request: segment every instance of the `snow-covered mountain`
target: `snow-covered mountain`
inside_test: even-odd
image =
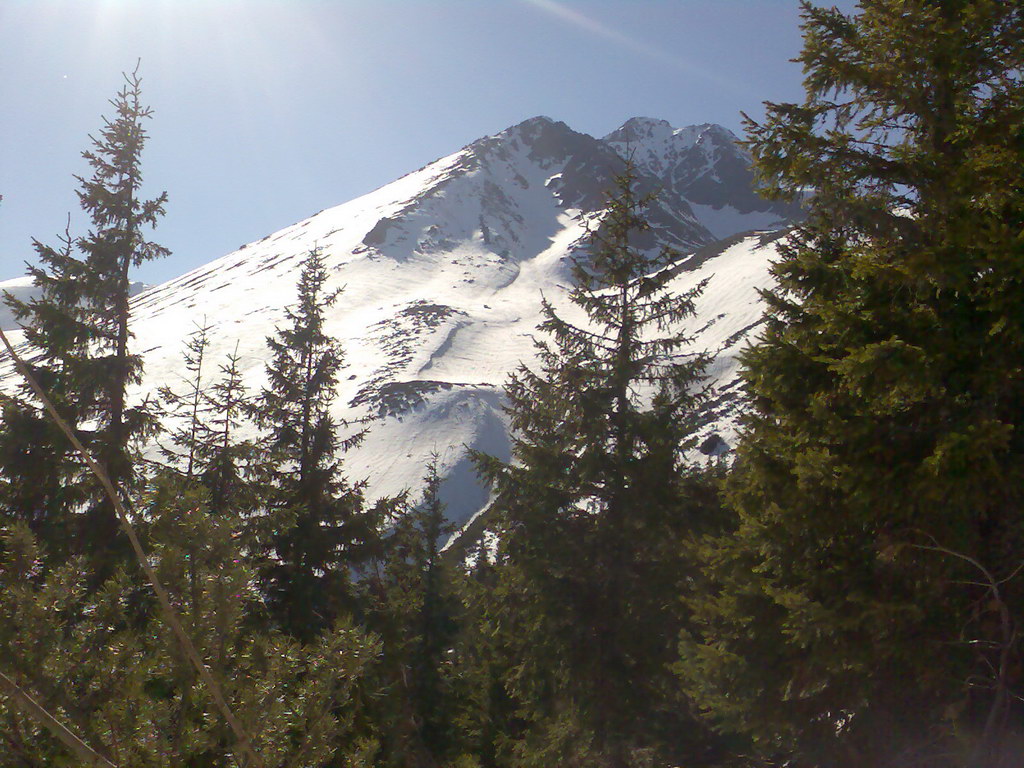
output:
[[[676,278],[680,289],[708,280],[693,326],[697,347],[716,354],[708,379],[716,390],[706,412],[704,452],[723,451],[734,437],[736,353],[760,321],[759,288],[767,283],[773,233],[736,235],[743,230],[782,226],[797,212],[757,201],[744,154],[726,129],[708,124],[675,130],[665,122],[636,117],[602,140],[541,116],[471,144],[363,197],[324,211],[137,296],[133,302],[135,347],[145,358],[145,380],[134,396],[180,384],[182,351],[187,335],[201,324],[212,325],[210,359],[218,362],[237,349],[247,384],[255,394],[264,382],[265,343],[295,298],[295,284],[303,257],[314,246],[323,249],[333,286],[344,289],[325,326],[343,344],[347,358],[336,400],[337,417],[371,419],[367,437],[344,461],[352,479],[366,478],[371,498],[419,486],[430,455],[437,452],[445,481],[441,489],[453,521],[464,523],[487,502],[465,452],[469,447],[507,458],[509,443],[500,392],[508,374],[522,361],[531,362],[542,293],[571,318],[579,316],[567,302],[569,256],[582,246],[588,227],[599,226],[608,191],[628,152],[637,166],[640,191],[657,191],[649,249],[668,245],[683,253]]]
[[[757,195],[749,165],[751,156],[738,145],[736,136],[720,125],[704,124],[675,129],[667,121],[638,117],[630,120],[603,139],[623,156],[629,156],[638,167],[660,181],[666,191],[686,200],[701,223],[717,238],[724,238],[741,231],[777,228],[800,217],[799,205],[764,200]]]

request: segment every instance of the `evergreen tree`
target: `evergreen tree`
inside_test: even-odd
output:
[[[120,570],[95,590],[87,583],[83,558],[72,558],[40,573],[38,544],[21,523],[4,528],[0,543],[0,669],[93,748],[120,766],[222,768],[243,764],[232,734],[154,603],[131,574]],[[142,503],[159,579],[167,589],[184,626],[266,766],[368,766],[376,749],[371,729],[365,727],[366,687],[379,647],[359,630],[341,622],[312,644],[303,645],[267,627],[252,560],[237,540],[238,517],[207,511],[202,491],[169,474],[150,484]],[[5,700],[0,701],[0,764],[39,767],[70,764],[64,745]]]
[[[257,446],[250,440],[237,440],[237,432],[245,420],[248,393],[242,381],[236,342],[236,348],[219,367],[220,377],[204,395],[204,409],[206,425],[203,431],[204,438],[197,446],[196,454],[200,467],[200,480],[209,489],[211,511],[216,512],[220,510],[237,509],[255,512],[259,502],[259,479],[266,470],[265,463]]]
[[[324,333],[324,312],[336,302],[339,291],[326,291],[327,274],[320,249],[312,249],[304,261],[298,284],[298,305],[285,311],[289,325],[267,339],[272,357],[266,368],[268,381],[253,412],[257,425],[267,430],[266,445],[275,466],[271,473],[270,503],[278,531],[272,541],[277,560],[264,575],[268,598],[283,628],[297,637],[308,638],[330,625],[344,607],[352,608],[349,569],[357,565],[373,544],[376,528],[372,515],[365,509],[362,484],[351,484],[342,476],[338,454],[359,441],[362,433],[343,441],[338,434],[339,425],[329,413],[343,359],[340,345]]]
[[[456,705],[449,654],[455,642],[457,607],[453,587],[456,570],[442,559],[441,546],[454,529],[445,519],[445,506],[439,497],[440,479],[435,456],[427,469],[423,501],[400,514],[384,544],[385,557],[367,584],[371,592],[370,626],[381,635],[384,647],[382,669],[389,692],[380,721],[389,725],[382,742],[391,764],[414,766],[446,765],[457,749],[454,727]]]
[[[159,390],[165,416],[175,420],[168,431],[173,447],[161,447],[168,465],[190,482],[206,488],[209,495],[209,507],[212,513],[229,511],[246,516],[246,527],[262,541],[267,533],[257,534],[261,520],[258,514],[260,488],[268,463],[252,440],[238,441],[235,434],[246,418],[247,392],[242,382],[237,347],[219,367],[219,377],[210,384],[202,377],[207,355],[209,325],[197,328],[186,343],[184,362],[188,375],[185,392],[180,394],[167,385]]]
[[[144,230],[155,225],[164,211],[166,193],[148,201],[140,199],[141,155],[147,136],[142,124],[152,113],[141,101],[141,80],[135,70],[112,103],[116,114],[92,140],[94,149],[82,153],[94,172],[89,179],[79,177],[79,200],[93,227],[85,236],[75,239],[66,233],[62,245],[56,248],[34,241],[40,264],[28,266],[41,295],[26,304],[8,297],[8,303],[25,326],[26,339],[37,351],[32,370],[58,409],[124,494],[138,478],[132,453],[136,441],[154,434],[154,417],[145,404],[131,405],[125,400],[128,387],[141,381],[142,360],[130,351],[130,270],[146,261],[167,255],[168,250],[145,239]],[[37,410],[27,385],[20,402],[5,404],[3,432],[0,436],[0,467],[5,478],[4,509],[10,515],[27,520],[55,547],[94,552],[98,561],[119,541],[117,519],[111,505],[61,434]],[[69,514],[84,511],[73,526]]]
[[[526,724],[520,713],[522,709],[513,696],[516,665],[523,657],[524,645],[532,641],[529,635],[513,631],[516,618],[524,614],[518,609],[523,593],[493,561],[486,537],[478,541],[468,559],[468,570],[457,582],[460,601],[460,623],[453,658],[457,705],[455,713],[457,730],[463,751],[475,756],[481,768],[496,768],[513,763],[509,746],[518,742],[525,732]]]
[[[161,446],[161,454],[173,465],[184,463],[183,474],[189,481],[195,476],[197,453],[201,443],[201,436],[206,427],[203,411],[204,399],[203,369],[209,344],[208,334],[212,327],[205,322],[197,326],[186,341],[183,356],[183,366],[189,378],[183,378],[187,390],[183,393],[179,393],[167,384],[159,390],[164,420],[169,417],[177,421],[168,432],[173,448]]]
[[[704,630],[684,638],[681,671],[694,694],[722,726],[752,734],[760,752],[795,766],[1016,766],[1021,752],[1020,631],[1024,614],[1022,501],[1024,304],[1021,227],[1024,160],[1024,21],[1020,4],[982,0],[863,0],[856,16],[803,3],[805,103],[770,105],[764,124],[750,124],[753,151],[762,179],[773,193],[793,198],[812,188],[808,218],[781,247],[761,341],[744,358],[751,407],[731,489],[736,533],[706,543],[705,593],[693,601]]]
[[[566,322],[545,300],[541,327],[552,339],[538,343],[541,371],[520,367],[506,388],[513,433],[513,464],[483,459],[482,468],[496,483],[496,506],[501,516],[501,555],[505,581],[523,594],[516,623],[526,646],[516,677],[519,698],[534,710],[527,716],[538,723],[521,746],[520,763],[625,766],[642,762],[653,754],[699,764],[704,746],[699,727],[677,711],[683,704],[670,693],[666,673],[682,618],[674,606],[682,578],[679,550],[686,527],[696,524],[696,509],[681,491],[681,450],[691,431],[705,356],[686,352],[687,339],[679,324],[693,314],[698,289],[679,295],[669,289],[675,253],[665,250],[651,258],[635,244],[649,227],[643,213],[650,199],[636,197],[633,169],[627,164],[599,228],[592,233],[588,258],[574,263],[572,302],[587,314],[588,328]]]

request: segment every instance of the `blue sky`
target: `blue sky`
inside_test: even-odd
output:
[[[677,126],[715,121],[739,133],[741,109],[755,117],[764,113],[760,102],[801,99],[801,67],[789,61],[800,49],[798,0],[62,0],[0,0],[0,267],[0,279],[22,275],[24,261],[33,259],[31,237],[53,243],[71,212],[73,235],[83,232],[72,175],[89,173],[80,156],[121,84],[121,72],[141,58],[144,97],[155,111],[143,163],[148,193],[169,192],[168,211],[152,238],[174,251],[168,259],[143,267],[137,276],[151,283],[169,279],[320,210],[352,199],[463,146],[534,115],[545,114],[593,135],[605,135],[633,115],[665,118]]]

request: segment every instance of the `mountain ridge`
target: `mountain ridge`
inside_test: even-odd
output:
[[[245,385],[255,394],[264,381],[265,340],[283,320],[304,255],[313,247],[322,248],[330,275],[328,289],[345,288],[324,324],[345,348],[347,367],[341,373],[334,410],[340,420],[369,420],[366,440],[344,458],[349,473],[354,479],[366,479],[371,497],[419,487],[430,454],[441,453],[442,495],[454,523],[464,524],[487,503],[487,492],[476,483],[466,448],[508,458],[509,444],[501,392],[507,374],[521,362],[532,363],[542,294],[571,320],[583,320],[568,300],[571,260],[585,255],[587,233],[600,226],[606,203],[605,194],[624,165],[621,147],[540,115],[480,140],[356,199],[322,211],[137,296],[133,302],[134,349],[145,358],[145,379],[130,395],[137,398],[178,381],[182,350],[189,331],[202,322],[212,324],[210,355],[215,364],[237,348]],[[718,433],[712,451],[725,450],[735,430],[736,350],[756,329],[760,314],[756,289],[766,283],[771,248],[748,236],[721,242],[682,193],[701,177],[683,178],[687,168],[732,168],[743,155],[739,146],[701,140],[701,126],[679,129],[705,157],[666,152],[661,177],[638,163],[636,184],[640,193],[659,193],[650,211],[652,231],[642,250],[670,247],[683,254],[676,267],[679,290],[709,280],[693,326],[697,343],[716,352],[708,381],[715,389],[703,418],[702,443]],[[725,208],[751,194],[752,175],[716,174]],[[732,215],[734,228],[773,215],[767,202],[762,210]],[[11,372],[7,364],[0,370],[9,388]]]

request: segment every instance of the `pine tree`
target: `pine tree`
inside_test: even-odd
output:
[[[440,478],[435,455],[427,469],[423,501],[400,513],[384,543],[384,558],[366,581],[371,599],[369,625],[383,640],[382,672],[390,694],[382,704],[384,712],[377,720],[390,725],[382,742],[391,765],[447,765],[457,749],[454,727],[456,705],[448,654],[455,642],[457,605],[453,591],[454,568],[443,560],[441,546],[454,529],[446,520],[445,507],[440,498]]]
[[[83,558],[73,558],[40,572],[39,561],[45,555],[22,523],[0,531],[0,670],[13,679],[84,741],[119,766],[162,768],[181,765],[216,768],[241,764],[234,737],[152,601],[132,573],[118,571],[97,590],[87,582]],[[369,765],[375,748],[372,729],[365,726],[366,687],[380,647],[361,631],[343,622],[307,646],[268,628],[251,555],[242,549],[236,535],[239,518],[206,510],[204,494],[178,476],[165,475],[149,485],[139,507],[146,512],[146,531],[161,583],[166,587],[185,627],[266,766],[319,765]],[[65,746],[4,699],[0,704],[0,764],[39,767],[70,764]]]
[[[116,117],[106,120],[91,150],[82,153],[94,172],[89,179],[78,177],[80,202],[93,227],[85,236],[74,239],[67,232],[59,248],[33,242],[41,265],[28,267],[41,296],[27,303],[8,298],[8,303],[25,326],[26,339],[37,351],[32,370],[59,410],[118,487],[125,493],[138,478],[132,454],[134,443],[154,433],[155,419],[146,404],[131,405],[125,400],[128,387],[141,381],[142,360],[130,351],[130,270],[146,261],[167,255],[168,250],[145,239],[144,230],[155,225],[164,211],[166,193],[148,201],[140,199],[141,155],[147,136],[142,124],[152,113],[141,101],[141,81],[136,71],[125,76],[126,84],[112,102]],[[93,552],[98,561],[118,543],[118,523],[112,507],[63,437],[36,409],[27,385],[20,402],[5,405],[0,461],[6,481],[3,502],[7,514],[30,521],[54,547]],[[85,511],[71,523],[70,514]]]
[[[753,735],[760,751],[794,766],[1006,766],[1020,762],[1020,628],[1024,616],[1021,422],[1024,284],[1020,267],[1024,117],[1021,74],[1024,57],[1024,21],[1020,4],[979,0],[864,0],[857,16],[803,4],[805,103],[769,105],[767,121],[750,125],[755,160],[767,188],[790,199],[812,189],[808,219],[780,249],[761,342],[743,358],[751,407],[730,493],[737,529],[706,546],[706,592],[693,601],[704,630],[684,638],[682,671],[691,691],[723,726]]]
[[[181,471],[189,481],[194,477],[202,433],[207,429],[204,416],[204,389],[203,370],[209,343],[208,334],[212,327],[205,322],[197,326],[186,341],[183,356],[183,366],[189,378],[182,378],[187,390],[180,394],[167,384],[159,390],[163,419],[171,418],[177,421],[168,432],[173,449],[161,445],[161,453],[171,465],[185,464]]]
[[[521,713],[524,708],[514,698],[516,666],[524,656],[524,644],[531,643],[529,633],[516,633],[508,623],[522,616],[518,603],[523,594],[492,561],[489,542],[480,539],[467,559],[468,570],[456,581],[460,603],[460,624],[453,655],[457,705],[455,714],[457,731],[463,751],[475,756],[481,768],[495,768],[512,764],[514,759],[508,746],[517,744],[523,737],[526,727]]]
[[[360,440],[362,432],[343,441],[337,434],[340,426],[329,413],[343,359],[341,346],[324,332],[324,312],[336,301],[339,291],[326,291],[327,272],[320,249],[312,249],[304,261],[298,284],[298,303],[285,312],[289,324],[267,340],[272,357],[266,368],[268,381],[253,412],[257,425],[267,430],[266,446],[276,466],[271,473],[271,505],[280,529],[272,541],[277,556],[265,579],[269,600],[283,627],[299,638],[309,638],[330,624],[344,607],[352,609],[349,569],[355,567],[373,543],[376,529],[372,514],[365,509],[362,484],[350,484],[341,472],[340,453]]]
[[[544,301],[542,329],[552,338],[538,343],[541,371],[520,367],[506,388],[513,433],[513,464],[483,460],[483,469],[496,483],[496,506],[501,516],[501,554],[509,583],[526,592],[519,621],[527,646],[519,674],[520,698],[539,708],[539,725],[524,743],[526,764],[562,761],[622,768],[661,748],[663,758],[700,761],[700,729],[674,710],[683,704],[666,693],[666,672],[681,617],[673,607],[681,580],[679,551],[683,534],[697,512],[681,492],[681,450],[691,432],[706,356],[689,353],[681,322],[692,315],[699,289],[676,295],[669,286],[675,253],[665,250],[652,257],[637,247],[637,240],[649,227],[643,215],[650,198],[637,198],[633,170],[627,163],[600,227],[592,233],[588,258],[574,262],[572,302],[586,313],[589,327],[573,326]],[[673,738],[663,743],[655,734],[666,717],[672,721]]]
[[[203,376],[209,344],[208,335],[211,326],[198,326],[186,343],[184,366],[189,378],[184,379],[185,391],[181,393],[168,386],[161,388],[160,393],[164,417],[173,420],[167,431],[172,445],[161,449],[169,468],[190,483],[207,489],[211,513],[229,512],[245,515],[249,532],[263,541],[267,534],[257,532],[263,521],[258,514],[261,481],[268,463],[252,440],[237,441],[237,432],[246,419],[247,392],[242,382],[237,347],[219,367],[219,378],[210,383]]]
[[[204,409],[206,424],[196,454],[200,467],[199,474],[201,482],[209,489],[211,510],[215,512],[232,509],[245,510],[255,513],[259,504],[259,476],[267,469],[257,445],[251,440],[237,440],[237,432],[245,421],[248,393],[242,381],[239,365],[240,358],[236,348],[219,367],[220,377],[204,395]]]

